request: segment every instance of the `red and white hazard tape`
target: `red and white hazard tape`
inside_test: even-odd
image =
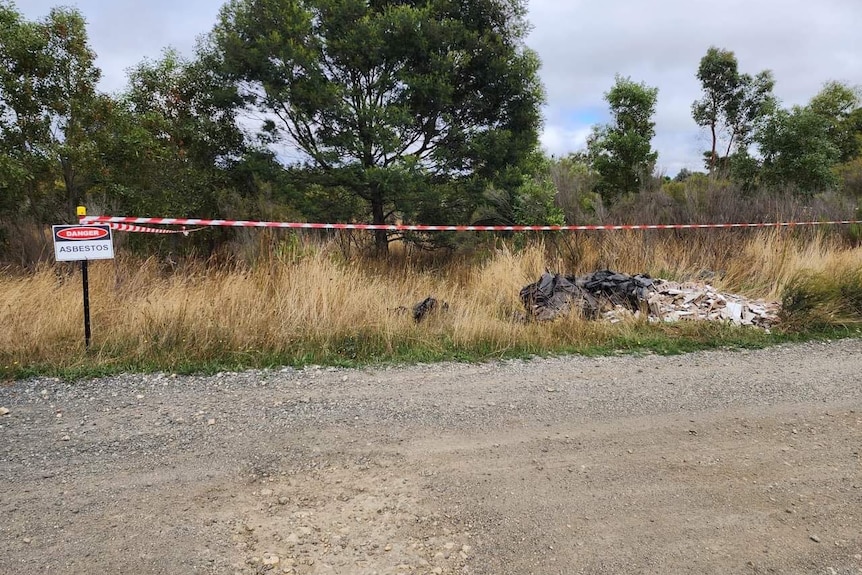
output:
[[[155,228],[131,224],[119,223],[112,222],[107,224],[112,230],[141,233],[168,234],[182,234],[187,235],[193,232],[199,231],[206,228],[200,227],[190,230],[188,229],[183,229],[177,230],[162,228]],[[94,222],[88,221],[86,217],[82,217],[80,223],[85,224]]]
[[[173,230],[161,228],[155,228],[129,224],[117,223],[108,223],[109,227],[114,230],[120,231],[144,233],[165,234],[173,234],[180,233],[180,230]],[[82,223],[92,223],[90,222],[84,222],[82,218]]]
[[[657,224],[611,225],[517,226],[434,225],[353,224],[255,221],[183,218],[150,218],[99,216],[81,216],[80,224],[91,224],[100,223],[132,225],[132,229],[113,228],[122,231],[146,231],[152,233],[183,233],[185,230],[170,230],[151,228],[142,228],[139,224],[160,225],[173,225],[306,229],[409,231],[508,231],[512,232],[529,231],[603,231],[636,230],[699,229],[736,228],[773,228],[862,224],[862,220],[808,221],[796,222],[736,223],[708,224]]]

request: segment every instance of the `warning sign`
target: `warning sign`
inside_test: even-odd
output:
[[[53,230],[55,257],[56,261],[72,261],[110,259],[114,259],[114,253],[111,228],[107,225],[54,225]]]

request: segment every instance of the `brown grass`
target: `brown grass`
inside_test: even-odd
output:
[[[628,328],[592,323],[573,317],[548,326],[526,325],[513,320],[521,310],[517,292],[546,268],[565,273],[584,273],[607,267],[629,273],[645,273],[670,279],[690,279],[709,270],[718,288],[778,300],[785,286],[801,271],[822,273],[839,268],[862,269],[862,248],[851,248],[826,235],[777,232],[711,231],[562,235],[515,250],[501,240],[487,250],[428,262],[395,253],[388,262],[344,258],[334,244],[306,245],[303,250],[259,260],[254,265],[210,266],[198,261],[188,261],[169,271],[155,259],[142,261],[126,258],[90,264],[93,345],[89,357],[82,354],[82,314],[80,274],[76,264],[45,266],[29,274],[6,274],[0,280],[0,368],[8,371],[24,365],[53,365],[65,367],[94,362],[169,366],[189,362],[234,360],[239,364],[256,364],[267,356],[310,363],[325,357],[363,358],[394,356],[406,350],[483,349],[486,355],[502,354],[511,349],[539,352],[569,344],[604,340]],[[450,310],[418,325],[397,307],[410,306],[430,295],[450,303]]]

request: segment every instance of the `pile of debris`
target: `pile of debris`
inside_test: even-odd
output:
[[[582,276],[567,276],[545,272],[538,281],[524,287],[520,292],[520,297],[529,318],[538,321],[550,321],[576,310],[589,319],[603,318],[615,323],[627,318],[638,318],[646,313],[650,322],[686,320],[726,321],[739,325],[756,326],[767,329],[776,323],[779,307],[777,303],[754,300],[731,294],[722,294],[706,283],[677,283],[651,278],[647,275],[630,275],[606,270]]]
[[[680,283],[664,281],[657,285],[657,291],[648,297],[650,319],[669,322],[684,320],[717,321],[728,321],[736,325],[755,326],[768,329],[777,323],[780,306],[779,302],[768,302],[764,300],[754,300],[738,295],[719,292],[709,284],[701,283]]]
[[[638,310],[654,288],[654,281],[646,275],[631,276],[606,270],[584,276],[566,276],[545,272],[538,281],[521,289],[520,298],[530,318],[540,321],[548,321],[570,313],[573,307],[578,308],[585,317],[595,320],[603,312],[618,306],[634,311]]]

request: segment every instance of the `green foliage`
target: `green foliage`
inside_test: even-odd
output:
[[[755,191],[761,182],[761,161],[749,154],[748,149],[740,149],[727,158],[721,158],[725,163],[723,170],[731,181],[739,185],[744,192],[749,193]]]
[[[286,139],[303,153],[322,190],[347,191],[365,201],[372,223],[381,224],[397,216],[406,222],[430,213],[467,217],[488,185],[498,185],[533,152],[537,141],[542,93],[537,74],[538,58],[522,44],[526,29],[523,0],[471,0],[463,2],[428,0],[418,2],[347,0],[233,0],[224,7],[212,38],[227,71],[250,88],[244,95],[252,106],[271,116],[264,129],[273,140]],[[378,250],[385,251],[388,241],[384,232],[376,234]]]
[[[862,155],[835,167],[835,172],[840,184],[840,189],[847,195],[857,198],[862,199]]]
[[[552,162],[537,152],[532,159],[530,171],[534,174],[511,192],[491,186],[484,195],[485,202],[473,216],[473,223],[481,225],[564,225],[566,220],[563,211],[556,203],[557,189],[551,176]]]
[[[859,156],[862,151],[862,99],[859,87],[853,88],[838,82],[828,82],[819,93],[812,98],[808,105],[809,110],[823,119],[827,125],[826,129],[829,138],[839,150],[839,162],[847,162]]]
[[[809,107],[794,107],[791,111],[780,110],[771,116],[764,127],[757,135],[756,140],[763,159],[760,174],[761,181],[767,185],[775,187],[787,187],[808,195],[837,187],[838,181],[833,169],[840,157],[840,151],[831,138],[829,132],[829,122],[822,116],[814,112]]]
[[[102,145],[108,161],[98,189],[103,195],[102,204],[110,204],[130,213],[159,214],[175,214],[180,217],[202,214],[219,215],[218,190],[234,187],[229,170],[241,163],[247,150],[235,117],[237,98],[235,91],[216,74],[207,54],[200,54],[197,60],[189,62],[170,49],[158,61],[141,63],[129,72],[129,87],[114,110],[112,138]]]
[[[600,177],[591,167],[588,158],[578,154],[572,154],[564,158],[551,160],[549,168],[549,174],[556,192],[556,203],[562,211],[568,224],[579,224],[600,221],[603,216],[604,210],[601,196],[594,191]]]
[[[673,179],[673,181],[678,182],[684,182],[700,172],[694,172],[686,168],[682,168]]]
[[[95,86],[101,74],[94,64],[95,56],[88,44],[84,18],[76,10],[54,8],[46,18],[38,22],[26,22],[10,3],[2,2],[0,6],[0,163],[4,168],[0,181],[0,193],[5,198],[0,208],[16,218],[30,218],[40,221],[73,218],[87,185],[85,166],[98,154],[92,143],[94,131],[103,127],[92,122],[91,110],[96,100]]]
[[[723,157],[730,158],[735,151],[744,151],[751,142],[751,138],[759,123],[775,109],[776,101],[772,93],[774,80],[770,71],[763,71],[753,77],[739,72],[737,60],[733,52],[711,46],[700,62],[697,76],[703,88],[703,97],[692,104],[692,116],[698,125],[710,130],[712,146],[706,157],[706,164],[711,174],[718,167],[721,156],[718,148],[722,137],[726,138]]]
[[[522,185],[518,191],[519,202],[516,208],[515,220],[518,225],[543,225],[560,226],[565,224],[565,217],[562,211],[555,203],[555,190],[551,182],[546,178],[535,177]]]
[[[608,204],[625,194],[638,192],[646,181],[651,177],[658,154],[652,150],[651,141],[655,133],[653,118],[655,113],[658,90],[617,75],[615,85],[605,95],[613,120],[611,124],[595,127],[587,143],[592,166],[600,176],[596,189]]]
[[[686,183],[679,181],[664,182],[660,190],[666,194],[676,202],[681,203],[685,201],[687,189]]]
[[[837,82],[830,82],[805,106],[776,110],[762,123],[752,139],[757,143],[761,158],[759,163],[742,150],[729,159],[729,175],[748,190],[760,184],[776,189],[787,189],[807,195],[838,188],[849,190],[853,188],[853,158],[858,157],[862,130],[862,111],[859,107],[859,91]]]
[[[648,353],[671,355],[714,349],[756,349],[793,341],[804,341],[818,336],[841,337],[854,336],[844,331],[789,335],[735,327],[717,323],[686,322],[678,324],[636,325],[620,329],[610,327],[598,330],[592,337],[580,339],[566,338],[565,325],[542,326],[542,329],[559,329],[561,336],[543,340],[550,343],[538,344],[527,339],[505,347],[492,340],[463,340],[445,332],[406,338],[393,342],[375,332],[360,332],[330,345],[303,339],[286,346],[274,341],[269,347],[238,351],[230,349],[201,353],[168,347],[154,348],[142,352],[133,345],[112,349],[105,345],[97,354],[70,353],[59,361],[28,363],[24,365],[7,363],[0,350],[0,379],[11,380],[42,376],[58,377],[67,381],[132,372],[140,373],[161,372],[184,374],[213,374],[219,372],[278,366],[324,365],[346,367],[413,364],[448,361],[473,362],[507,359],[525,359],[543,356],[577,354],[589,357],[616,356],[622,353],[637,355]]]
[[[836,270],[832,273],[823,273],[819,274],[805,273],[798,275],[789,283],[782,296],[781,322],[785,329],[810,332],[838,327],[857,326],[862,322],[862,267]]]

